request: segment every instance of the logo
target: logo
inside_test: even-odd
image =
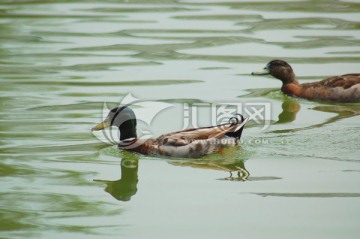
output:
[[[199,125],[200,119],[203,115],[210,117],[211,120],[210,125],[217,125],[221,124],[228,123],[231,118],[236,114],[240,114],[252,121],[257,125],[261,125],[263,130],[267,129],[270,125],[271,119],[271,103],[254,103],[197,103],[190,105],[185,103],[183,109],[184,109],[183,120],[184,124],[183,129],[190,127],[198,128],[205,125]],[[201,108],[209,108],[209,113],[207,114],[200,113]]]

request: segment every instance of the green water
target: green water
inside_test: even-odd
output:
[[[203,1],[87,1],[45,0],[11,1],[2,0],[0,4],[0,151],[1,155],[0,238],[9,238],[240,238],[358,238],[360,233],[360,163],[359,104],[335,104],[319,103],[285,97],[279,90],[280,82],[267,76],[252,77],[249,73],[262,67],[271,59],[278,58],[289,61],[302,83],[334,75],[360,71],[360,3],[356,1],[219,1],[215,0]],[[154,135],[179,130],[188,123],[185,112],[196,109],[196,123],[208,124],[213,104],[234,103],[246,107],[255,103],[269,106],[270,114],[266,122],[250,121],[244,132],[241,147],[195,160],[188,160],[147,157],[119,151],[116,147],[103,143],[89,129],[102,120],[104,102],[117,106],[129,93],[147,104],[138,107],[138,117],[149,118],[154,105],[169,106],[151,119],[149,131]]]

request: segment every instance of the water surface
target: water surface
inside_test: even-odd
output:
[[[231,237],[264,238],[358,238],[360,231],[360,213],[359,104],[338,104],[320,103],[286,97],[279,90],[280,82],[267,76],[254,77],[249,74],[276,57],[291,63],[301,82],[315,81],[331,75],[359,72],[360,54],[360,4],[356,1],[255,1],[80,1],[32,1],[2,1],[0,5],[0,112],[1,238],[182,238],[187,237],[210,238]],[[152,119],[146,133],[156,135],[196,124],[211,124],[211,109],[217,103],[239,104],[242,110],[255,104],[271,106],[266,122],[249,121],[240,147],[196,160],[188,160],[148,157],[120,151],[116,147],[101,142],[89,129],[102,120],[104,102],[114,107],[130,96],[143,101],[138,107],[138,117]],[[185,113],[195,109],[196,119],[193,123]],[[152,118],[153,107],[160,105],[165,108]]]

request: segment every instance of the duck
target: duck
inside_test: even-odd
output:
[[[282,81],[281,91],[286,95],[314,101],[323,101],[345,103],[353,103],[360,102],[360,73],[355,73],[329,77],[323,80],[316,82],[300,84],[296,78],[295,74],[291,66],[286,61],[280,60],[271,60],[264,68],[259,71],[252,72],[252,75],[265,75],[269,74],[274,77]]]
[[[97,131],[102,130],[111,126],[117,126],[120,132],[120,140],[118,144],[119,149],[133,152],[145,155],[172,157],[181,158],[197,158],[214,153],[221,153],[225,147],[229,147],[238,145],[244,127],[248,119],[237,113],[229,119],[229,123],[222,124],[214,126],[195,128],[191,128],[180,131],[164,134],[156,138],[143,139],[137,137],[137,119],[135,113],[128,105],[111,109],[104,121],[93,127],[90,131]]]

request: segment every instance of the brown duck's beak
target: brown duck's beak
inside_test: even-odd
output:
[[[257,71],[252,72],[251,74],[254,75],[265,75],[270,74],[270,71],[266,68],[262,68],[264,69],[261,69]]]
[[[105,120],[97,125],[91,129],[91,131],[95,131],[102,130],[106,128],[111,126],[111,122],[110,119],[106,118]]]

